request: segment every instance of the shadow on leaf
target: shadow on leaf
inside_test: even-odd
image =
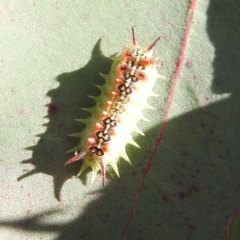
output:
[[[101,92],[93,85],[104,84],[104,80],[98,73],[108,73],[111,65],[112,60],[106,57],[104,57],[100,49],[100,39],[94,47],[92,51],[92,55],[90,61],[82,68],[73,72],[60,74],[57,78],[60,86],[55,89],[51,90],[46,94],[51,98],[51,102],[48,106],[48,114],[49,122],[44,125],[48,128],[43,134],[39,135],[40,139],[36,145],[26,148],[33,152],[31,159],[25,160],[21,163],[32,163],[36,168],[26,173],[17,179],[20,180],[37,173],[43,173],[53,176],[55,197],[59,200],[60,198],[60,190],[65,180],[77,174],[80,168],[81,161],[75,163],[65,167],[63,166],[67,159],[73,155],[73,153],[66,154],[66,152],[78,143],[79,139],[67,136],[68,134],[81,131],[85,126],[74,119],[85,118],[89,116],[87,112],[81,110],[81,108],[94,106],[94,101],[87,96],[90,95],[97,95]],[[86,182],[86,173],[81,178],[82,182]]]

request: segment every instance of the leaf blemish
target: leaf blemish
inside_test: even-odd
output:
[[[59,110],[58,106],[52,103],[48,104],[48,112],[49,116],[55,115]]]

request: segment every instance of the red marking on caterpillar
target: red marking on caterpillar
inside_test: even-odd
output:
[[[104,186],[107,165],[111,166],[119,177],[117,163],[120,157],[131,163],[126,153],[125,146],[129,143],[139,148],[138,144],[132,139],[131,133],[134,131],[144,135],[137,125],[137,120],[144,120],[148,121],[142,114],[142,110],[146,108],[153,108],[147,103],[147,99],[151,96],[157,96],[152,91],[156,79],[161,77],[156,70],[156,61],[152,56],[153,50],[160,38],[158,38],[146,48],[141,48],[138,44],[135,37],[134,29],[132,27],[132,45],[124,50],[119,56],[112,58],[113,62],[110,72],[107,75],[101,74],[106,81],[106,84],[98,87],[101,91],[100,95],[96,97],[92,97],[96,102],[96,106],[89,110],[92,114],[90,118],[81,120],[87,127],[80,133],[70,134],[81,139],[78,145],[69,151],[75,151],[75,156],[69,159],[64,165],[83,159],[83,164],[79,172],[78,176],[87,168],[92,168],[92,181],[100,170],[102,177],[102,182]]]

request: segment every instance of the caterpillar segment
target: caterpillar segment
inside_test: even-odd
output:
[[[152,91],[156,79],[163,77],[156,72],[156,60],[153,56],[153,50],[160,38],[158,38],[146,48],[141,48],[136,41],[134,29],[132,27],[132,42],[131,46],[125,49],[119,56],[112,58],[113,62],[109,74],[100,74],[106,81],[105,85],[97,86],[102,93],[98,96],[88,96],[96,101],[96,106],[85,110],[91,113],[91,117],[86,119],[81,119],[77,120],[86,124],[86,128],[80,133],[71,134],[71,136],[79,137],[81,139],[78,145],[69,151],[75,151],[75,155],[64,164],[66,165],[79,160],[83,160],[83,164],[78,174],[80,175],[88,168],[92,168],[92,180],[93,182],[98,172],[101,172],[103,186],[105,182],[106,167],[111,166],[119,177],[117,162],[121,158],[131,163],[126,151],[126,145],[131,144],[140,148],[138,144],[132,138],[131,134],[134,130],[142,135],[145,135],[137,126],[137,122],[140,120],[150,121],[142,115],[143,108],[154,108],[147,103],[147,99],[151,96],[157,96]]]

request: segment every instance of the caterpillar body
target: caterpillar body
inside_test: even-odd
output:
[[[91,114],[90,118],[80,120],[86,124],[86,128],[80,133],[71,134],[71,136],[79,137],[81,139],[78,145],[69,151],[75,151],[75,156],[69,159],[64,165],[83,159],[83,164],[79,172],[78,176],[87,168],[92,168],[92,182],[95,178],[97,173],[101,172],[103,185],[104,185],[107,166],[111,166],[119,177],[117,163],[120,157],[131,163],[125,149],[127,143],[139,147],[137,143],[132,139],[131,133],[134,131],[144,135],[142,131],[137,126],[137,120],[144,120],[148,121],[142,114],[143,109],[152,107],[147,103],[147,99],[151,96],[158,96],[152,92],[156,79],[163,77],[156,72],[156,60],[153,56],[153,50],[160,38],[159,36],[152,44],[145,48],[141,48],[138,44],[135,37],[134,29],[132,27],[132,42],[131,46],[125,49],[119,56],[112,58],[113,62],[110,71],[107,75],[101,74],[107,83],[98,87],[102,93],[98,96],[93,98],[96,102],[96,106],[88,110]]]

